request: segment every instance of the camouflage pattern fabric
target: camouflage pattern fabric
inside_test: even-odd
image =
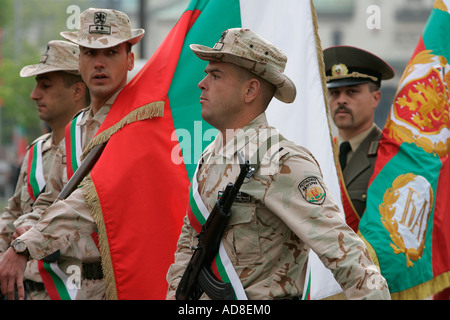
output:
[[[302,296],[309,250],[314,250],[325,266],[329,268],[349,299],[390,299],[389,291],[385,281],[371,260],[367,249],[362,241],[345,223],[337,206],[329,196],[319,167],[315,159],[306,149],[280,137],[274,128],[268,126],[265,115],[262,114],[241,130],[223,147],[221,133],[217,136],[215,141],[205,149],[201,159],[197,178],[199,185],[199,193],[208,210],[212,209],[220,192],[224,190],[228,182],[234,182],[240,170],[237,157],[237,152],[242,152],[250,160],[257,150],[263,155],[261,165],[249,182],[242,186],[240,195],[232,207],[232,216],[223,238],[224,247],[238,274],[249,299],[290,299]],[[175,255],[175,263],[170,267],[167,277],[169,285],[168,296],[174,295],[179,281],[192,255],[191,247],[197,244],[196,233],[186,217]],[[272,147],[264,145],[268,135],[272,137]],[[375,280],[378,286],[372,285]]]

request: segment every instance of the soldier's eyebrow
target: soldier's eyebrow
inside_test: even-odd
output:
[[[117,50],[122,48],[122,46],[121,45],[117,45],[115,46],[108,48],[108,49],[112,50],[110,49],[114,49]]]
[[[40,76],[36,76],[36,82],[38,82],[43,80],[52,81],[52,79],[46,75],[38,75]]]
[[[223,73],[223,71],[218,68],[207,68],[209,67],[205,68],[204,72],[207,74],[212,73]]]

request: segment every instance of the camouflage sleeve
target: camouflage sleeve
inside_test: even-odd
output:
[[[389,291],[385,280],[381,275],[371,260],[367,248],[363,242],[345,222],[336,204],[330,197],[324,182],[318,165],[313,157],[301,148],[297,155],[284,159],[279,174],[274,176],[264,199],[266,207],[283,220],[300,239],[315,252],[327,268],[331,270],[336,280],[342,287],[347,298],[352,299],[390,299]],[[371,285],[376,280],[377,286]]]
[[[39,219],[42,213],[51,205],[52,205],[67,182],[66,164],[65,155],[65,147],[64,143],[61,143],[58,148],[54,156],[49,172],[44,191],[37,198],[33,205],[33,211],[25,214],[18,219],[15,223],[16,227],[21,226],[33,226]]]
[[[32,228],[18,238],[25,242],[29,251],[31,257],[35,259],[41,259],[58,250],[66,248],[72,243],[81,238],[88,236],[96,230],[96,225],[91,215],[91,208],[87,203],[83,193],[83,190],[79,188],[72,193],[67,199],[57,202],[48,208],[42,215],[39,220]]]
[[[4,252],[8,247],[11,241],[11,237],[15,230],[14,222],[17,218],[23,214],[22,207],[23,188],[27,188],[26,183],[26,177],[28,157],[28,151],[24,158],[20,171],[14,194],[9,200],[8,198],[8,203],[0,217],[0,252]]]
[[[184,272],[192,256],[192,251],[190,248],[193,244],[191,243],[191,239],[195,239],[196,232],[189,222],[187,214],[184,219],[184,224],[177,244],[177,248],[175,254],[175,261],[169,268],[167,275],[168,288],[167,297],[174,297],[179,283]]]

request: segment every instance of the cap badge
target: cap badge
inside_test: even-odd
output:
[[[332,76],[340,76],[347,75],[348,73],[348,69],[346,65],[344,64],[336,64],[338,65],[333,65],[332,70]]]
[[[220,40],[214,45],[213,50],[216,51],[220,51],[222,50],[224,45],[224,41],[226,37],[227,33],[228,35],[228,30],[225,30],[222,34]]]
[[[49,54],[45,54],[41,56],[40,62],[41,64],[45,64],[46,63],[49,56],[47,55]]]
[[[110,35],[111,33],[111,26],[105,26],[107,15],[105,12],[95,12],[94,17],[94,24],[96,25],[91,25],[89,28],[89,33],[92,34],[105,34]]]
[[[51,47],[47,46],[47,50],[46,51],[41,57],[40,62],[41,64],[45,64],[49,56],[48,51],[49,53],[50,48]]]

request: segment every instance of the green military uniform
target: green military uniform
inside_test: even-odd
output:
[[[324,58],[327,80],[327,85],[328,89],[351,86],[371,82],[380,87],[381,81],[390,79],[395,76],[393,69],[384,61],[378,57],[364,50],[350,46],[334,46],[324,50]],[[359,137],[350,142],[352,148],[348,156],[348,160],[347,164],[343,170],[343,176],[347,192],[357,215],[361,217],[365,210],[366,206],[367,190],[369,181],[373,173],[377,154],[378,144],[381,138],[381,129],[374,125],[372,128],[359,135]],[[343,141],[339,136],[338,138],[338,148]]]
[[[347,164],[343,171],[343,176],[348,194],[357,213],[361,216],[364,212],[366,207],[366,203],[368,183],[373,173],[376,160],[378,145],[382,135],[382,132],[380,128],[374,124],[370,129],[364,132],[360,136],[356,137],[363,140],[353,143],[353,139],[349,140],[352,150],[348,157]],[[342,141],[338,136],[338,143]]]

